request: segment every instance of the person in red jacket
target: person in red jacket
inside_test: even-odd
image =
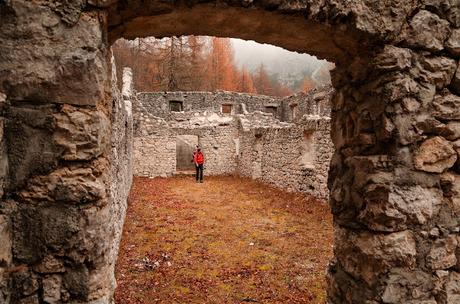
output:
[[[204,160],[204,156],[199,146],[197,146],[197,148],[193,155],[193,161],[195,165],[196,169],[196,182],[198,182],[202,183],[203,181],[203,172]]]

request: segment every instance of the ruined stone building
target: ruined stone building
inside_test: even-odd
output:
[[[336,64],[331,79],[335,92],[331,100],[330,130],[334,151],[328,176],[329,199],[335,226],[334,257],[327,270],[329,304],[453,304],[460,303],[460,30],[460,2],[456,0],[372,0],[226,1],[86,0],[62,1],[2,0],[0,4],[0,232],[0,303],[112,303],[115,285],[114,271],[131,179],[133,128],[130,96],[116,90],[109,46],[119,38],[202,35],[238,38],[273,44],[294,51],[308,53]],[[174,119],[139,117],[141,125],[169,124],[164,138],[184,127],[193,135],[195,122],[210,124],[236,124],[231,138],[221,138],[232,145],[239,139],[238,156],[235,151],[228,166],[208,170],[230,170],[244,167],[244,175],[263,176],[280,169],[268,166],[260,151],[269,151],[277,158],[277,141],[293,135],[292,140],[303,142],[305,127],[297,132],[283,116],[277,126],[264,129],[268,115],[238,113],[229,117],[223,114],[181,118],[182,113],[172,113]],[[227,149],[224,144],[205,143],[209,160],[216,151]],[[289,181],[293,188],[306,186],[296,178]],[[293,172],[309,178],[306,170],[292,168]],[[248,166],[232,166],[240,161]],[[169,102],[168,95],[157,97]],[[299,151],[293,151],[293,157],[297,159]],[[244,111],[235,105],[234,111]]]
[[[286,98],[277,98],[266,96],[227,92],[185,92],[141,93],[133,94],[134,154],[134,175],[151,177],[160,176],[170,176],[193,168],[191,161],[193,150],[198,143],[202,148],[206,158],[206,175],[243,175],[270,183],[287,190],[305,192],[324,199],[328,197],[327,184],[327,174],[333,149],[330,139],[330,98],[333,91],[329,88],[323,88],[307,94],[300,94]]]

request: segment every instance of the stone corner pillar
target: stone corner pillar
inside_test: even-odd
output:
[[[335,304],[350,303],[356,304],[399,303],[449,304],[460,303],[460,252],[459,241],[460,219],[460,95],[458,75],[460,37],[457,28],[460,22],[451,12],[459,13],[459,7],[446,8],[432,4],[430,11],[421,9],[402,28],[397,47],[389,43],[377,51],[368,66],[360,71],[354,63],[349,67],[339,66],[334,78],[337,93],[332,103],[332,136],[336,151],[332,161],[329,179],[330,199],[335,228],[334,259],[328,270],[328,301]],[[348,75],[357,75],[355,80]]]
[[[0,202],[0,211],[8,204],[15,206],[10,213],[12,242],[11,279],[11,303],[111,303],[115,286],[114,269],[125,208],[128,179],[113,174],[115,165],[113,145],[118,148],[117,153],[121,158],[126,151],[122,143],[111,144],[113,129],[121,130],[126,125],[114,126],[120,119],[114,117],[108,42],[106,12],[90,5],[100,5],[100,1],[75,1],[39,2],[19,0],[0,3],[0,91],[8,96],[4,111],[7,169],[4,198],[10,198]],[[0,270],[4,266],[1,261],[5,244],[4,229],[0,222]]]

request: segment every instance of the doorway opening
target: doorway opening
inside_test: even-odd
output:
[[[195,164],[191,161],[193,158],[193,154],[199,142],[198,136],[194,135],[178,135],[176,138],[176,174],[184,174],[189,173],[187,174],[193,173],[195,169]]]

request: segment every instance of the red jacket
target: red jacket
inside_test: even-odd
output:
[[[194,152],[194,156],[193,159],[194,163],[201,165],[204,164],[204,156],[202,152]]]

